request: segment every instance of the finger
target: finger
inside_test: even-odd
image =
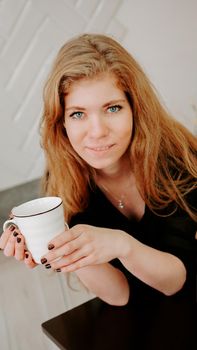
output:
[[[15,254],[15,247],[16,237],[17,237],[19,233],[18,234],[17,229],[15,229],[10,235],[8,239],[7,240],[4,250],[4,255],[7,256],[14,256]]]
[[[71,265],[81,259],[85,257],[86,256],[83,251],[83,249],[79,250],[77,250],[73,253],[69,255],[65,256],[58,260],[53,262],[50,264],[53,270],[54,269],[61,268],[66,266]]]
[[[69,272],[75,272],[75,271],[87,266],[93,265],[91,256],[86,256],[88,257],[85,257],[79,260],[74,263],[67,266],[61,268],[61,271],[64,272],[68,273]]]
[[[18,234],[15,241],[15,256],[16,260],[19,260],[20,261],[24,259],[25,253],[25,243],[23,235],[19,234]]]
[[[41,262],[42,263],[50,262],[60,257],[69,255],[82,247],[82,243],[80,237],[78,237],[74,239],[63,245],[59,248],[53,250],[48,253],[44,256],[42,257]]]
[[[14,256],[15,252],[15,237],[11,236],[8,240],[6,245],[5,246],[4,251],[4,255],[8,257],[10,256]]]
[[[29,251],[25,251],[25,256],[24,261],[27,267],[31,269],[37,266],[39,264],[35,263],[35,262],[32,257],[31,253]]]
[[[10,225],[2,234],[0,238],[0,248],[3,249],[4,249],[10,237],[15,229],[15,226],[14,225]]]
[[[77,229],[77,226],[74,227],[70,229],[68,229],[62,233],[57,236],[52,240],[48,243],[48,249],[51,250],[55,248],[59,248],[60,247],[66,243],[71,241],[78,237],[81,233],[81,230]],[[78,226],[80,226],[79,224]]]

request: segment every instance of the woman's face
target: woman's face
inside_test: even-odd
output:
[[[113,75],[106,74],[90,79],[84,79],[77,81],[72,84],[68,94],[65,97],[65,127],[70,143],[79,156],[95,169],[105,171],[109,171],[115,169],[120,169],[123,157],[129,145],[131,140],[133,124],[132,111],[124,92],[117,87],[116,80]]]

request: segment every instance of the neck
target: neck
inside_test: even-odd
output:
[[[123,196],[127,193],[128,188],[132,188],[136,187],[136,184],[135,177],[131,169],[132,168],[127,168],[112,174],[97,174],[96,181],[97,185],[106,192],[113,194],[113,193],[118,194],[116,195],[120,197]],[[117,186],[118,183],[118,188]]]
[[[130,159],[128,157],[124,157],[119,163],[115,165],[110,167],[110,168],[98,170],[96,171],[98,183],[101,182],[110,182],[114,180],[120,180],[128,177],[129,174],[130,176],[134,173],[132,171]]]

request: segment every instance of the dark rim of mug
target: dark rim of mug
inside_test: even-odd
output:
[[[39,213],[28,215],[16,215],[13,213],[12,213],[14,217],[19,218],[24,218],[36,216],[47,213],[51,211],[52,211],[60,206],[61,206],[62,202],[62,200],[58,205],[48,210],[39,212]]]

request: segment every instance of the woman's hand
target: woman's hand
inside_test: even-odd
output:
[[[49,248],[51,251],[42,258],[42,262],[47,264],[47,268],[51,267],[56,270],[57,269],[66,272],[72,272],[81,268],[87,266],[105,263],[115,258],[120,257],[124,248],[124,237],[126,233],[120,230],[116,230],[96,227],[88,225],[77,225],[59,235],[49,243]],[[58,261],[52,261],[58,258],[60,258]]]
[[[0,237],[0,249],[4,250],[4,255],[8,257],[13,256],[19,261],[24,261],[24,263],[28,266],[26,267],[32,268],[36,266],[37,265],[34,261],[32,257],[30,252],[26,249],[24,237],[21,233],[18,228],[17,228],[13,225],[11,225],[4,231]]]

